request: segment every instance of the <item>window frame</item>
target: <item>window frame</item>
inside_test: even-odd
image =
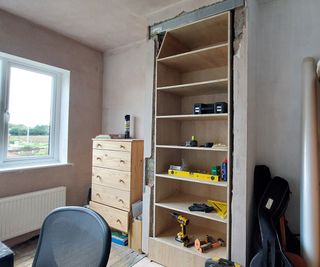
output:
[[[61,131],[61,124],[66,127],[68,126],[68,114],[62,114],[61,109],[69,111],[69,93],[70,71],[49,65],[30,60],[0,52],[0,146],[0,170],[24,167],[34,167],[62,163],[67,163],[68,137],[68,130]],[[11,67],[15,67],[24,70],[51,76],[53,80],[51,95],[51,109],[49,141],[49,154],[42,156],[23,156],[16,158],[8,158],[7,154],[9,142],[8,141],[9,113],[10,73]],[[63,97],[67,98],[67,102],[64,98]]]

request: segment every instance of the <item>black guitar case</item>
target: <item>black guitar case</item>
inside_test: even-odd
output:
[[[290,192],[289,185],[287,181],[279,177],[275,177],[270,181],[261,198],[258,209],[258,217],[261,236],[261,242],[262,248],[253,258],[250,264],[250,267],[294,267],[285,255],[282,250],[278,235],[275,226],[275,221],[279,220],[280,216],[284,214],[288,204]]]
[[[252,207],[252,226],[253,224],[251,240],[250,259],[252,259],[257,253],[261,248],[261,239],[259,222],[258,217],[258,208],[262,197],[264,192],[271,180],[272,179],[270,171],[268,167],[264,165],[256,165],[254,171],[254,199]]]

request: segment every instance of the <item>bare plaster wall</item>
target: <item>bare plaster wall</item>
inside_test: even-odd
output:
[[[43,168],[0,173],[0,197],[34,191],[63,185],[67,186],[67,203],[80,205],[85,202],[90,184],[91,178],[91,138],[101,132],[102,86],[103,54],[66,37],[36,25],[25,20],[0,10],[0,51],[70,70],[71,71],[70,82],[69,136],[68,155],[68,161],[71,165],[60,167]]]
[[[104,58],[104,81],[103,104],[103,116],[102,131],[105,133],[124,133],[124,116],[127,114],[131,114],[134,118],[135,138],[144,138],[144,117],[149,115],[144,113],[145,108],[146,80],[145,74],[147,69],[147,41],[143,41],[106,52]]]
[[[289,181],[292,193],[287,212],[289,225],[295,232],[299,232],[300,164],[301,150],[300,146],[301,138],[301,65],[303,58],[311,56],[316,58],[320,58],[320,33],[319,29],[320,21],[319,13],[320,7],[320,1],[316,0],[301,1],[297,0],[275,0],[271,1],[259,1],[258,9],[260,14],[257,26],[259,30],[256,35],[257,45],[257,53],[256,64],[257,74],[255,83],[256,93],[256,119],[257,163],[269,165],[272,175],[282,176]]]

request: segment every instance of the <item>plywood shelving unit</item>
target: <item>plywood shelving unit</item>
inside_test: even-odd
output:
[[[223,219],[215,213],[192,212],[187,208],[194,203],[205,203],[209,199],[213,199],[227,202],[230,208],[230,184],[231,174],[228,167],[228,181],[213,182],[168,175],[169,165],[181,165],[183,160],[191,168],[210,172],[212,165],[220,165],[225,158],[231,163],[231,118],[232,106],[231,99],[230,58],[231,47],[230,26],[230,13],[227,12],[166,32],[157,57],[156,70],[156,91],[155,154],[156,163],[155,170],[154,222],[154,236],[150,238],[149,249],[149,256],[155,261],[167,266],[204,266],[205,259],[209,257],[229,258],[230,234],[230,219],[229,208],[227,218]],[[217,238],[223,238],[226,242],[227,246],[211,250],[203,254],[196,251],[194,247],[187,248],[174,239],[179,230],[179,226],[170,213],[174,211],[180,213],[191,220],[186,230],[190,239],[203,238],[207,235],[211,235]],[[223,114],[207,114],[193,115],[193,103],[213,103],[215,102],[227,102],[229,113]],[[186,147],[182,145],[193,135],[197,136],[198,144],[209,142],[226,144],[226,147]]]

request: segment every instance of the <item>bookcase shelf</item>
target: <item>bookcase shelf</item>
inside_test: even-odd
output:
[[[228,84],[228,79],[218,79],[216,80],[215,80],[200,82],[189,83],[171,86],[167,86],[159,87],[156,89],[161,92],[165,92],[174,94],[182,96],[203,95],[209,95],[214,94],[218,92],[227,92]]]
[[[206,203],[207,199],[202,197],[196,196],[189,194],[175,194],[175,195],[168,197],[164,199],[159,202],[155,203],[155,205],[161,207],[185,213],[215,221],[223,223],[227,223],[227,220],[222,218],[217,215],[217,213],[213,212],[210,213],[189,211],[188,207],[189,207],[194,203]]]
[[[180,27],[169,31],[166,33],[165,40],[161,47],[158,55],[158,59],[192,51],[208,47],[222,43],[226,43],[229,42],[229,38],[228,34],[229,28],[229,18],[227,13],[224,13],[203,21],[190,24],[184,27]]]
[[[150,240],[149,253],[150,258],[165,266],[186,266],[186,258],[199,266],[204,266],[205,259],[209,257],[219,257],[228,258],[230,253],[230,185],[231,173],[228,167],[228,181],[214,181],[168,175],[170,165],[183,165],[189,170],[198,170],[202,172],[211,173],[212,166],[220,165],[225,160],[232,162],[231,120],[233,111],[231,93],[231,56],[230,13],[227,12],[166,32],[158,53],[156,61],[155,145],[155,178],[153,234]],[[187,248],[175,240],[175,236],[180,230],[178,222],[172,217],[171,212],[176,212],[188,218],[190,222],[187,228],[187,234],[191,240],[198,238],[203,239],[208,235],[225,240],[227,246],[210,250],[206,253],[200,253],[193,247]],[[228,207],[228,214],[227,218],[222,218],[216,213],[191,212],[188,207],[195,203],[207,203],[208,199],[226,202]],[[228,113],[194,114],[194,103],[207,103],[226,102],[228,106]],[[195,135],[199,145],[211,142],[215,144],[219,143],[225,145],[220,147],[187,147],[183,145]]]
[[[157,173],[156,176],[161,178],[177,180],[185,182],[196,183],[208,185],[213,186],[217,186],[226,187],[228,186],[227,182],[223,181],[216,182],[214,181],[208,181],[196,179],[191,178],[187,178],[183,177],[170,175],[166,173]]]
[[[155,118],[159,119],[164,119],[183,120],[227,120],[228,118],[228,114],[189,114],[185,115],[176,115],[158,116]]]
[[[221,44],[197,50],[163,58],[157,60],[158,63],[161,63],[167,66],[183,72],[189,72],[194,71],[211,68],[216,68],[225,66],[227,64],[228,56],[228,44],[226,43]]]
[[[202,151],[206,151],[223,152],[228,152],[228,148],[215,148],[209,147],[211,148],[205,147],[189,147],[185,146],[171,145],[156,145],[157,148],[161,148],[176,149],[194,150]]]

